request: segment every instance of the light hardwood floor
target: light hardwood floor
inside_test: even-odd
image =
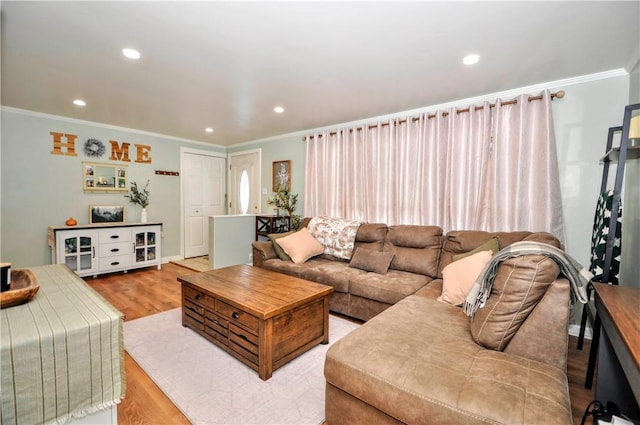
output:
[[[124,314],[127,321],[154,314],[181,306],[180,293],[180,285],[177,280],[178,276],[196,273],[192,270],[171,263],[163,265],[160,271],[153,268],[132,271],[125,274],[117,273],[86,279],[87,283]],[[125,367],[127,383],[125,399],[118,406],[118,425],[149,425],[190,424],[189,420],[182,414],[129,355],[125,353]],[[589,348],[589,340],[582,351],[576,349],[576,337],[570,337],[567,370],[574,425],[579,425],[585,409],[595,396],[593,390],[586,390],[583,385]]]

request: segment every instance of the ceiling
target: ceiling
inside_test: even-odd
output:
[[[632,66],[640,55],[640,1],[564,2],[145,2],[33,2],[4,0],[1,4],[1,100],[3,106],[86,120],[225,146],[346,122],[365,119],[546,82]],[[125,58],[120,51],[127,46],[138,49],[143,57],[136,61]],[[471,66],[461,64],[463,55],[479,53],[481,62]],[[87,101],[84,108],[71,104],[77,97]],[[272,112],[276,105],[286,108],[282,115]],[[216,129],[206,134],[205,127]]]

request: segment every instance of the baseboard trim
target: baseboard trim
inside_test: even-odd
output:
[[[578,337],[580,329],[580,325],[576,324],[570,324],[568,330],[568,335]],[[590,340],[591,340],[593,335],[591,326],[587,322],[587,326],[586,326],[584,338]]]
[[[177,256],[162,257],[161,262],[163,264],[170,263],[168,262],[175,261],[179,261],[184,259],[184,257],[179,255]]]

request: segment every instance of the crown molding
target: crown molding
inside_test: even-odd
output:
[[[495,101],[496,99],[505,98],[516,97],[522,94],[535,94],[540,91],[547,89],[551,90],[563,87],[628,75],[630,74],[623,68],[618,68],[607,71],[531,85],[518,88],[484,95],[470,98],[461,99],[445,103],[408,110],[386,115],[373,117],[359,120],[335,124],[271,137],[244,142],[229,146],[229,148],[233,148],[247,145],[264,143],[275,140],[280,140],[284,138],[289,138],[304,137],[310,134],[338,128],[359,126],[381,121],[385,121],[398,118],[403,118],[421,113],[432,112],[453,107],[466,106],[486,101]]]
[[[493,102],[497,99],[516,97],[523,94],[536,94],[541,91],[563,88],[574,85],[617,77],[624,76],[630,74],[623,68],[619,68],[608,71],[546,82],[488,94],[475,97],[462,99],[422,108],[405,111],[387,116],[373,118],[367,121],[389,119],[404,116],[428,112],[433,112],[454,107],[471,105],[485,101],[489,101]]]
[[[2,106],[1,109],[4,112],[11,112],[25,115],[62,121],[78,124],[95,126],[117,131],[123,131],[143,135],[181,142],[200,145],[208,147],[213,147],[226,150],[226,146],[219,145],[205,142],[187,139],[131,128],[96,122],[61,116],[17,108],[6,106]]]

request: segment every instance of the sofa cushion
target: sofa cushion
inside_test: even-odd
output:
[[[274,247],[274,243],[270,241],[253,241],[251,245],[252,245],[253,263],[254,266],[261,266],[262,262],[267,260],[279,258],[278,257]]]
[[[309,259],[324,252],[324,248],[309,232],[306,227],[302,229],[282,238],[276,240],[275,242],[280,245],[285,252],[290,256],[293,262],[298,264],[303,263]]]
[[[388,230],[388,225],[381,223],[363,223],[359,228],[356,236],[355,245],[354,243],[355,249],[360,248],[365,248],[377,251],[382,251],[384,245],[384,241]]]
[[[414,295],[420,296],[436,300],[442,293],[443,281],[442,279],[435,279],[426,285],[418,290]]]
[[[386,252],[374,251],[364,248],[357,248],[354,253],[348,266],[355,268],[380,274],[386,274],[394,256],[393,252]]]
[[[362,275],[355,276],[350,279],[349,292],[354,295],[389,304],[393,304],[414,293],[432,280],[432,278],[424,275],[394,270],[389,270],[387,274],[383,275],[372,273],[366,273]]]
[[[326,354],[325,375],[327,383],[368,404],[403,423],[417,424],[440,423],[571,424],[571,409],[566,375],[561,369],[513,355],[485,349],[473,342],[469,333],[468,319],[460,308],[419,296],[410,296],[376,316],[331,346]]]
[[[300,277],[304,279],[327,285],[332,286],[336,292],[348,293],[350,280],[358,276],[362,276],[369,273],[360,269],[350,268],[348,263],[339,261],[331,261],[320,257],[309,260],[305,263],[305,267],[300,271]]]
[[[498,267],[492,286],[491,293],[484,307],[477,310],[471,321],[471,332],[474,339],[480,345],[495,350],[503,350],[554,281],[559,276],[560,268],[554,260],[542,255],[524,255],[505,260]]]
[[[291,261],[291,257],[285,252],[279,244],[275,243],[275,240],[282,238],[294,233],[294,231],[288,231],[290,232],[269,234],[268,237],[272,242],[275,251],[278,257],[282,260],[287,261]]]
[[[426,276],[435,277],[437,269],[438,258],[442,244],[442,228],[435,226],[403,225],[389,226],[383,250],[387,252],[393,252],[395,255],[390,266],[390,269],[422,274]]]
[[[438,301],[445,302],[454,305],[461,305],[483,269],[492,257],[492,251],[481,251],[451,263],[443,269],[443,287],[442,294],[438,297]]]
[[[444,238],[443,246],[438,265],[438,272],[437,277],[442,278],[442,271],[447,265],[453,261],[453,255],[466,253],[475,249],[493,237],[497,238],[501,249],[515,242],[520,241],[531,234],[531,232],[521,231],[523,232],[498,232],[492,233],[484,231],[476,231],[467,230],[463,231],[449,231]]]
[[[497,237],[493,237],[484,243],[472,250],[464,253],[452,255],[452,261],[454,262],[483,251],[491,251],[492,255],[500,251],[500,246]]]

